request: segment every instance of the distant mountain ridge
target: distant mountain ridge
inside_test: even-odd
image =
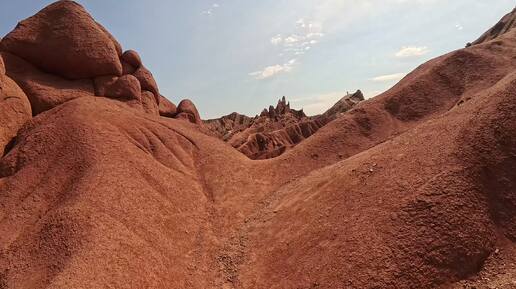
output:
[[[268,109],[264,108],[260,114],[254,117],[249,117],[235,112],[217,119],[206,120],[205,124],[209,131],[219,138],[227,142],[251,159],[266,159],[276,157],[282,154],[288,149],[294,146],[315,133],[322,127],[339,116],[352,108],[365,98],[359,89],[357,92],[344,96],[328,110],[322,114],[310,117],[306,116],[303,109],[299,110],[292,109],[284,96],[280,99],[275,107],[271,105]]]
[[[474,45],[482,43],[496,38],[508,32],[512,29],[516,27],[516,6],[511,12],[507,14],[495,25],[478,38],[477,40],[472,43]]]

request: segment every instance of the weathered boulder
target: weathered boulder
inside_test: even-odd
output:
[[[26,60],[46,72],[53,73],[66,78],[73,79],[92,78],[102,75],[122,75],[122,66],[119,59],[119,53],[121,49],[114,39],[101,25],[97,24],[82,6],[72,1],[58,1],[48,6],[33,16],[20,22],[17,27],[3,38],[0,44],[0,50],[10,52]]]
[[[133,74],[136,70],[137,69],[130,64],[123,60],[121,60],[122,68],[122,75]]]
[[[111,33],[103,26],[98,22],[95,21],[95,22],[98,26],[108,37],[112,42],[114,46],[118,56],[121,57],[122,53],[122,47],[121,45]]]
[[[159,114],[164,117],[166,117],[173,118],[177,113],[177,108],[175,104],[170,101],[166,98],[162,96],[160,96],[159,109]]]
[[[109,75],[107,76],[100,76],[95,78],[94,81],[95,95],[98,96],[106,96],[106,91],[107,87],[111,85],[116,81],[118,77],[113,75]]]
[[[32,115],[30,104],[27,97],[19,86],[14,81],[4,74],[0,72],[0,150],[0,156],[5,154],[9,144],[16,135],[18,131],[23,125],[27,121],[31,119]]]
[[[95,92],[97,96],[104,96],[109,98],[133,100],[141,100],[141,87],[139,82],[134,76],[130,75],[124,75],[120,77],[114,76],[107,76],[99,77],[95,79]]]
[[[4,61],[3,63],[3,59],[0,55],[0,75],[4,75],[6,71],[5,68]]]
[[[24,91],[32,107],[32,113],[35,115],[55,107],[70,100],[81,97],[94,97],[94,88],[93,83],[90,79],[74,80],[69,80],[50,74],[44,73],[26,61],[10,53],[2,52],[1,54],[4,59],[6,74],[16,82]]]
[[[158,105],[155,100],[154,94],[152,92],[143,90],[141,93],[141,102],[143,110],[146,113],[158,116],[159,114],[159,110]]]
[[[128,50],[124,52],[121,57],[121,60],[126,62],[132,66],[136,68],[140,68],[138,67],[142,66],[142,61],[139,55],[136,51],[132,50]]]
[[[189,121],[193,123],[201,125],[202,123],[199,113],[192,101],[188,99],[186,99],[181,101],[177,107],[177,113],[175,117],[175,118],[180,119],[184,119]]]
[[[158,87],[156,82],[152,74],[148,69],[143,66],[139,66],[133,74],[139,81],[141,85],[142,90],[146,90],[151,92],[154,94],[155,98],[157,104],[159,104],[159,96],[160,96]]]

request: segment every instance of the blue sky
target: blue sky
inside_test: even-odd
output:
[[[190,1],[140,0],[83,0],[79,2],[119,40],[124,48],[137,50],[148,68],[153,72],[163,94],[176,103],[183,98],[192,98],[204,118],[217,117],[235,111],[253,116],[285,94],[294,108],[304,108],[307,113],[314,114],[324,111],[347,92],[361,89],[367,97],[371,97],[391,87],[405,74],[429,59],[463,47],[469,41],[474,40],[515,7],[514,0],[262,0],[194,0]],[[53,1],[9,0],[0,9],[0,34],[4,35],[15,27],[17,22],[33,14]]]

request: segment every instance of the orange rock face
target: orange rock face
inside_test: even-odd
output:
[[[118,99],[136,100],[140,101],[142,92],[141,91],[141,87],[139,82],[134,76],[130,75],[124,75],[120,77],[112,76],[97,77],[95,81],[96,95],[101,96]]]
[[[170,101],[166,98],[162,96],[160,96],[159,109],[159,114],[164,117],[166,117],[173,118],[177,113],[177,108],[175,104]]]
[[[130,50],[123,53],[121,45],[103,26],[95,21],[82,6],[72,1],[59,1],[50,5],[31,17],[23,21],[0,42],[0,52],[4,55],[7,75],[13,79],[25,92],[31,104],[34,116],[76,98],[98,96],[114,98],[123,101],[137,101],[140,108],[146,107],[145,111],[155,114],[159,101],[159,90],[151,72],[142,66],[142,62],[137,52]],[[142,91],[152,91],[155,105],[149,102],[149,98],[141,99]],[[3,64],[0,69],[4,69]]]
[[[140,82],[142,90],[147,90],[153,93],[155,97],[155,101],[159,104],[159,96],[160,96],[158,87],[155,80],[154,79],[152,74],[149,70],[142,66],[139,66],[133,74],[138,80]]]
[[[92,97],[95,95],[92,81],[88,79],[76,80],[70,80],[51,74],[43,72],[24,60],[10,53],[2,52],[1,54],[5,60],[5,64],[7,69],[7,75],[13,79],[25,92],[31,104],[33,114],[35,115],[53,108],[72,99],[83,97]]]
[[[31,119],[32,115],[30,104],[25,94],[14,81],[0,71],[0,154],[3,155],[10,149],[10,146],[14,144],[13,138],[17,135],[18,131],[23,125],[26,122]]]
[[[118,54],[116,45],[111,38],[80,5],[72,1],[58,1],[39,12],[35,15],[21,22],[14,30],[4,37],[0,43],[0,49],[9,52],[26,60],[46,72],[53,73],[66,78],[72,79],[91,78],[102,75],[121,75],[122,69]]]
[[[4,75],[6,71],[5,68],[4,61],[3,63],[3,59],[0,55],[0,75]]]
[[[136,51],[132,50],[127,50],[129,51],[126,51],[122,54],[121,59],[129,64],[133,67],[138,68],[142,66],[142,61],[139,55]]]
[[[141,99],[142,107],[143,111],[144,111],[149,114],[158,116],[160,115],[159,110],[158,104],[156,103],[154,94],[152,92],[148,91],[143,91],[141,94]]]
[[[188,120],[189,122],[197,124],[202,124],[202,121],[200,117],[199,113],[193,102],[188,99],[186,99],[181,101],[177,107],[177,113],[175,116],[175,118]]]

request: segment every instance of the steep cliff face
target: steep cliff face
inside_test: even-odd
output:
[[[265,159],[277,157],[286,151],[312,135],[329,122],[337,118],[343,113],[349,110],[364,99],[361,92],[357,91],[356,93],[345,96],[326,112],[320,115],[310,117],[306,116],[302,109],[298,110],[292,109],[284,97],[278,101],[276,107],[271,105],[268,109],[264,109],[259,115],[253,118],[235,113],[216,119],[204,121],[208,128],[218,137],[227,142],[251,159]]]

